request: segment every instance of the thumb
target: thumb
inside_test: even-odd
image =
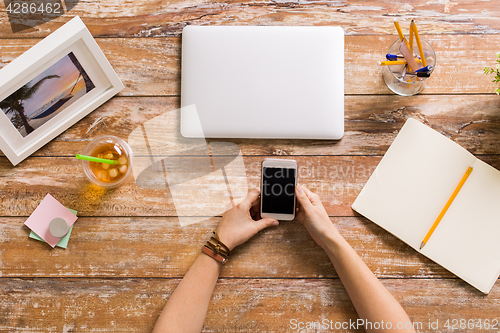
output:
[[[253,189],[253,190],[249,192],[245,198],[240,202],[245,208],[249,210],[252,206],[254,202],[258,199],[260,193],[260,189],[256,188]]]
[[[297,185],[296,190],[297,199],[302,207],[307,211],[308,210],[312,207],[312,204],[305,192],[304,189],[301,185]]]
[[[255,223],[257,227],[257,232],[262,230],[266,228],[271,226],[275,226],[279,225],[279,222],[277,220],[269,218],[264,218],[255,222]]]

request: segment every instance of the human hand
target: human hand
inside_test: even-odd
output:
[[[278,220],[267,218],[257,220],[260,216],[259,212],[260,202],[259,198],[260,190],[258,189],[252,189],[242,201],[229,210],[224,213],[221,221],[217,229],[220,241],[226,245],[231,250],[235,247],[245,242],[258,232],[263,229],[270,226],[275,226],[279,224]]]
[[[337,239],[340,235],[328,216],[324,207],[318,195],[312,192],[308,189],[300,185],[297,185],[296,190],[298,205],[296,216],[296,219],[300,221],[306,228],[316,243],[324,249],[329,239],[330,240]]]

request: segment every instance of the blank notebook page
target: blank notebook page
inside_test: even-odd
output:
[[[499,275],[500,265],[500,172],[482,161],[478,160],[472,165],[473,170],[447,212],[421,252],[426,255],[480,290],[485,293],[489,292]]]
[[[460,181],[468,167],[474,163],[476,158],[460,146],[428,127],[413,119],[408,119],[403,127],[352,206],[354,210],[376,223],[414,248],[418,250],[423,239]]]

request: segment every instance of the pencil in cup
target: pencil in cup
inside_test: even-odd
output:
[[[407,63],[407,61],[402,59],[398,60],[379,61],[378,64],[379,65],[383,66],[396,65],[406,65]],[[416,62],[420,63],[422,61],[419,59],[415,59]]]
[[[415,36],[415,40],[416,40],[420,56],[422,59],[422,63],[424,67],[427,66],[425,56],[420,38],[417,27],[414,21],[412,19],[410,26],[410,27],[412,34],[410,34],[410,37],[413,33]]]

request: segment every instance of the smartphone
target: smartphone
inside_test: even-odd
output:
[[[297,182],[297,169],[298,165],[295,160],[279,159],[273,159],[265,158],[262,163],[261,197],[260,212],[262,218],[271,218],[288,221],[295,218],[296,201],[295,190]]]

